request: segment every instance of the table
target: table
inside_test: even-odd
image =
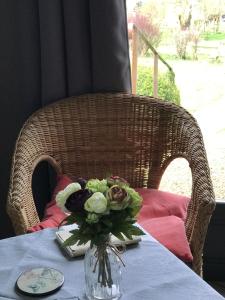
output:
[[[121,300],[198,300],[220,300],[225,299],[213,289],[182,262],[149,235],[142,236],[142,240],[139,245],[128,249],[123,255],[123,259],[126,265],[123,271],[122,289],[123,293]],[[84,280],[83,257],[69,259],[59,247],[55,237],[55,231],[58,229],[47,229],[34,233],[6,239],[0,241],[0,300],[13,299],[35,299],[18,295],[14,289],[14,285],[19,274],[25,270],[35,267],[43,266],[47,266],[55,268],[63,272],[65,277],[65,282],[62,288],[56,293],[50,296],[36,299],[61,300],[65,299],[70,300],[74,299],[85,300],[84,291]]]

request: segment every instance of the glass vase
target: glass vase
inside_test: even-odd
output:
[[[93,245],[93,247],[88,249],[85,255],[84,263],[85,271],[85,283],[86,295],[87,299],[92,300],[96,299],[101,300],[105,299],[106,300],[112,299],[115,300],[120,298],[121,294],[121,285],[120,287],[121,279],[121,262],[116,252],[114,247],[106,243],[98,246]]]

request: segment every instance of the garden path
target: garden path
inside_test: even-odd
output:
[[[209,162],[210,168],[216,199],[225,199],[225,117],[225,88],[224,84],[225,80],[225,64],[214,64],[209,62],[187,61],[178,61],[168,61],[176,73],[176,83],[181,93],[181,105],[189,111],[197,120],[202,131],[204,141]],[[161,189],[168,190],[178,193],[191,195],[191,174],[187,162],[182,159],[173,162],[166,171],[161,184]]]

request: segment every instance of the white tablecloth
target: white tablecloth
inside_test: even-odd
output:
[[[201,300],[214,300],[225,299],[214,290],[183,263],[150,236],[145,235],[139,245],[128,249],[123,255],[123,260],[127,266],[123,269],[122,284],[123,294],[121,300]],[[84,292],[84,279],[83,258],[68,259],[63,253],[55,239],[55,229],[47,229],[42,231],[34,233],[11,238],[0,241],[0,299],[35,299],[17,294],[14,286],[17,278],[21,272],[34,267],[43,266],[47,266],[55,268],[64,273],[65,279],[63,287],[57,292],[50,296],[37,299],[61,300],[85,299]]]

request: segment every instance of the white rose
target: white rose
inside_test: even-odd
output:
[[[85,210],[89,212],[101,214],[101,213],[105,213],[107,210],[107,206],[108,202],[104,195],[100,192],[95,192],[91,197],[87,199],[84,206]]]
[[[79,183],[75,182],[70,184],[63,190],[59,192],[58,193],[56,196],[56,202],[57,206],[61,208],[64,211],[68,212],[68,211],[65,207],[66,200],[68,199],[70,195],[77,191],[81,189],[81,187]]]

